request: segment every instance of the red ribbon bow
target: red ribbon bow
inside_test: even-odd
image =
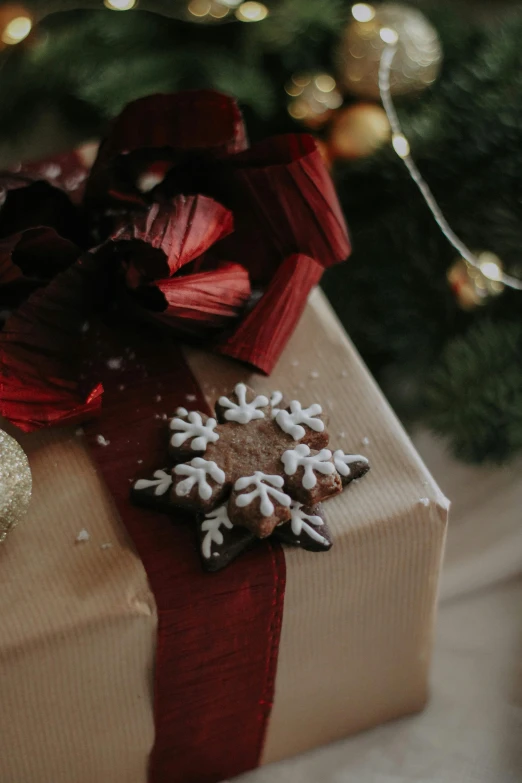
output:
[[[344,260],[351,250],[345,225],[332,183],[311,136],[289,135],[273,138],[248,148],[241,115],[233,100],[212,90],[146,97],[128,105],[114,121],[90,172],[77,151],[0,176],[0,315],[11,310],[0,336],[0,414],[27,431],[51,424],[75,423],[99,411],[103,389],[95,378],[84,377],[80,362],[88,326],[95,317],[126,319],[125,324],[149,321],[182,334],[204,339],[206,346],[270,373],[299,318],[309,293],[326,267]]]

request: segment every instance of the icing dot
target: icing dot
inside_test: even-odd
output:
[[[186,400],[192,402],[196,400],[196,395],[192,394],[188,394],[184,396],[188,399]]]
[[[123,361],[123,357],[115,357],[110,359],[106,362],[106,366],[111,370],[117,370],[121,369]]]
[[[96,436],[96,442],[101,446],[105,447],[109,445],[110,445],[110,441],[105,439],[106,438],[102,435],[100,434]]]

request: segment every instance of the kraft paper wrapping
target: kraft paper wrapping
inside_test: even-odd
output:
[[[278,388],[304,402],[320,401],[330,414],[331,444],[369,456],[373,471],[326,507],[336,546],[324,556],[286,548],[287,582],[274,704],[261,763],[269,763],[421,708],[425,702],[438,582],[445,537],[448,503],[425,469],[404,432],[347,339],[320,292],[316,291],[274,374],[269,378],[251,375],[235,363],[192,350],[186,354],[203,390],[211,400],[242,378],[263,392]],[[152,687],[156,620],[154,601],[144,572],[79,434],[63,430],[20,437],[33,469],[34,495],[30,512],[0,551],[2,623],[0,627],[0,724],[0,778],[3,783],[94,783],[111,780],[120,783],[145,783],[147,759],[153,740]],[[74,542],[82,528],[89,532],[89,542]]]

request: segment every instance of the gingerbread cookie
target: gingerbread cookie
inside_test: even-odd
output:
[[[137,502],[163,511],[180,507],[196,513],[203,565],[208,570],[219,570],[254,541],[272,535],[289,544],[315,551],[325,551],[331,547],[332,540],[318,504],[341,492],[350,481],[363,475],[370,468],[367,459],[360,455],[347,455],[341,449],[332,453],[328,448],[328,434],[321,406],[317,402],[305,407],[295,400],[286,405],[280,392],[274,392],[270,398],[258,394],[240,382],[231,394],[218,398],[215,418],[180,407],[169,424],[170,433],[169,454],[175,464],[171,471],[156,471],[152,479],[141,479],[133,486],[132,497]]]

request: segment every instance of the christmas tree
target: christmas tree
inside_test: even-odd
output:
[[[404,420],[421,420],[449,439],[454,451],[464,459],[504,461],[522,449],[521,292],[474,279],[442,234],[381,126],[369,120],[375,95],[347,86],[343,52],[348,26],[354,23],[352,4],[343,0],[284,0],[240,3],[233,0],[140,1],[112,0],[59,1],[25,0],[24,12],[34,25],[16,47],[4,37],[0,91],[1,108],[0,156],[5,166],[21,155],[40,153],[103,133],[107,121],[129,101],[146,94],[207,86],[235,95],[241,104],[252,140],[274,133],[311,129],[324,144],[351,232],[354,251],[349,263],[328,273],[323,284],[343,323]],[[427,90],[396,97],[399,117],[417,163],[453,229],[473,251],[495,253],[508,274],[522,278],[520,205],[522,201],[522,54],[519,43],[522,27],[522,14],[516,6],[497,21],[458,12],[454,3],[418,4],[437,32],[443,52],[441,68]],[[305,104],[307,81],[319,73],[327,98],[319,108]],[[346,108],[358,111],[363,123],[362,147],[354,146],[355,124],[346,121]],[[0,6],[0,28],[5,30],[10,20],[7,7]]]

